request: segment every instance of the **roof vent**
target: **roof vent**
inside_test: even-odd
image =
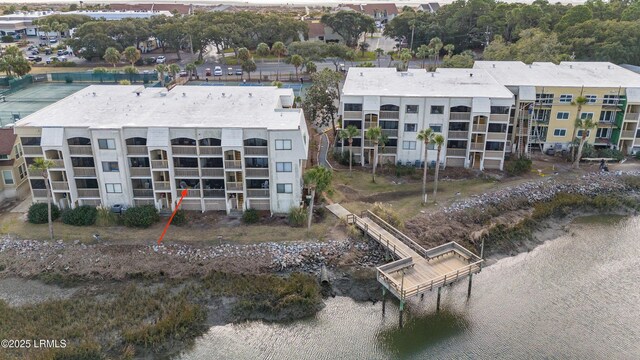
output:
[[[182,94],[183,97],[186,97],[186,93],[184,91]]]
[[[611,69],[611,65],[607,65],[607,68],[610,69]]]
[[[363,76],[363,72],[360,72],[360,76]]]
[[[435,77],[435,72],[431,72],[431,77]]]
[[[533,65],[529,64],[529,68],[532,68],[532,66]]]
[[[569,67],[571,69],[574,67],[570,64]]]
[[[469,76],[472,77],[473,77],[473,73],[470,73]]]
[[[167,92],[163,91],[158,94],[162,97],[166,97],[167,96]]]
[[[92,92],[92,94],[95,98],[97,96],[96,92]]]
[[[496,67],[495,64],[496,63],[492,64],[492,67],[495,68]]]
[[[225,93],[224,92],[221,94],[223,98],[225,97]]]
[[[252,93],[250,93],[252,92],[248,93],[249,97],[252,97]]]
[[[137,91],[135,92],[137,96],[140,96],[141,92],[139,91]]]

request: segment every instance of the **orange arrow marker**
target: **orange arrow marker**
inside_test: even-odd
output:
[[[168,221],[158,241],[158,246],[161,243],[171,222],[178,210],[183,199],[187,194],[187,189],[183,189],[181,195],[181,197],[178,202],[176,207]]]

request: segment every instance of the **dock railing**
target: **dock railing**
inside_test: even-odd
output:
[[[401,249],[397,248],[395,244],[391,243],[390,239],[383,237],[383,235],[374,228],[370,228],[368,223],[364,222],[361,218],[350,213],[347,217],[347,221],[349,224],[353,224],[360,228],[368,235],[377,241],[385,247],[395,255],[400,258],[405,258],[410,257],[410,254],[405,254]]]
[[[427,250],[418,244],[413,240],[398,230],[390,224],[369,210],[366,210],[361,213],[361,217],[368,217],[370,218],[384,229],[390,233],[414,251],[427,259]]]

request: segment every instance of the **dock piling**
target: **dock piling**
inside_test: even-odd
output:
[[[386,299],[386,289],[384,286],[382,289],[382,314],[385,315]]]
[[[472,278],[473,274],[471,273],[469,274],[469,278],[468,291],[467,298],[470,298],[471,294],[472,286]]]
[[[441,311],[440,310],[441,291],[442,287],[438,287],[437,302],[437,312]]]
[[[399,327],[402,328],[403,328],[403,316],[404,304],[404,300],[400,300],[399,317]]]

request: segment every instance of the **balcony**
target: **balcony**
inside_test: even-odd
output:
[[[451,139],[467,139],[468,137],[469,132],[467,131],[460,131],[450,130],[448,133],[448,138]]]
[[[196,198],[200,198],[201,196],[201,190],[199,189],[187,189],[187,193],[186,197]],[[179,188],[178,190],[179,194],[181,191]]]
[[[92,154],[92,149],[91,145],[69,145],[69,151],[71,155],[86,155],[91,156]]]
[[[226,187],[228,191],[242,191],[243,189],[243,183],[241,182],[226,182]]]
[[[152,198],[153,196],[153,189],[133,189],[133,196],[137,198]]]
[[[533,118],[530,120],[534,123],[541,124],[548,124],[549,122],[549,118],[545,117],[541,117],[543,118]]]
[[[633,139],[635,136],[635,131],[631,130],[622,130],[621,133],[620,137],[622,138]]]
[[[495,122],[508,122],[510,117],[509,114],[490,114],[490,121]]]
[[[148,153],[147,146],[143,145],[127,145],[127,151],[128,155],[148,155]]]
[[[91,167],[74,167],[73,170],[75,176],[78,177],[96,177],[96,172],[95,168]]]
[[[487,128],[487,124],[476,124],[472,126],[472,131],[475,132],[486,132]]]
[[[40,170],[34,170],[28,169],[28,173],[30,177],[42,177],[42,171]]]
[[[247,189],[247,197],[250,198],[269,198],[270,194],[269,189]]]
[[[398,129],[382,129],[382,134],[387,136],[388,137],[398,137]]]
[[[245,146],[244,148],[244,152],[245,156],[257,155],[262,156],[267,156],[268,154],[268,147],[264,146]]]
[[[471,143],[471,150],[482,151],[484,150],[484,144],[482,143]]]
[[[223,177],[224,175],[224,170],[221,168],[203,168],[201,169],[202,175],[202,177]]]
[[[134,199],[134,206],[152,205],[156,204],[155,203],[153,199]]]
[[[225,169],[241,169],[242,167],[242,161],[240,160],[225,160],[224,163]]]
[[[46,198],[47,196],[47,190],[45,189],[32,189],[34,198]]]
[[[78,197],[81,198],[99,198],[100,194],[99,189],[95,188],[79,188],[77,189],[78,193]]]
[[[456,148],[447,148],[446,152],[447,154],[447,156],[466,156],[466,149]]]
[[[399,119],[399,111],[380,111],[379,118],[380,119]]]
[[[500,140],[504,141],[506,138],[506,134],[505,132],[501,133],[500,133],[491,132],[487,133],[487,139],[490,140]]]
[[[198,168],[183,168],[176,167],[174,170],[175,177],[199,177],[199,172]]]
[[[219,146],[201,146],[199,147],[200,155],[222,155],[222,148]]]
[[[43,153],[42,148],[39,146],[22,146],[24,155],[40,156],[41,157]]]
[[[52,181],[51,184],[52,190],[69,190],[69,185],[67,181]]]
[[[174,155],[196,155],[197,153],[197,149],[195,145],[191,146],[172,146],[172,151]]]
[[[367,129],[372,128],[378,126],[378,123],[373,121],[365,121],[364,124],[364,129]]]
[[[615,119],[609,119],[607,120],[599,120],[598,123],[601,126],[611,126],[615,125]]]
[[[492,151],[488,150],[486,151],[485,152],[485,158],[498,158],[502,159],[504,156],[504,152],[502,151]]]
[[[151,172],[149,167],[132,167],[131,166],[130,171],[132,177],[149,177],[151,176]]]
[[[380,149],[380,154],[396,154],[397,152],[397,147],[393,146],[385,146],[385,147]]]
[[[362,116],[363,112],[361,111],[344,111],[343,115],[343,119],[362,119]]]
[[[205,189],[203,190],[204,194],[204,198],[224,198],[225,196],[225,190],[223,189]]]
[[[151,160],[151,167],[154,169],[168,169],[168,160]]]
[[[49,160],[52,164],[53,165],[49,168],[52,169],[64,169],[65,165],[64,166],[64,161],[61,159],[49,159]]]
[[[169,190],[171,189],[170,182],[162,181],[157,181],[155,182],[154,183],[154,190]]]
[[[625,121],[629,120],[630,121],[634,121],[638,120],[639,114],[640,113],[626,113],[624,119]]]
[[[471,116],[471,113],[469,112],[451,112],[449,117],[451,121],[452,120],[470,120]]]
[[[269,178],[269,169],[267,168],[246,168],[246,177]]]

